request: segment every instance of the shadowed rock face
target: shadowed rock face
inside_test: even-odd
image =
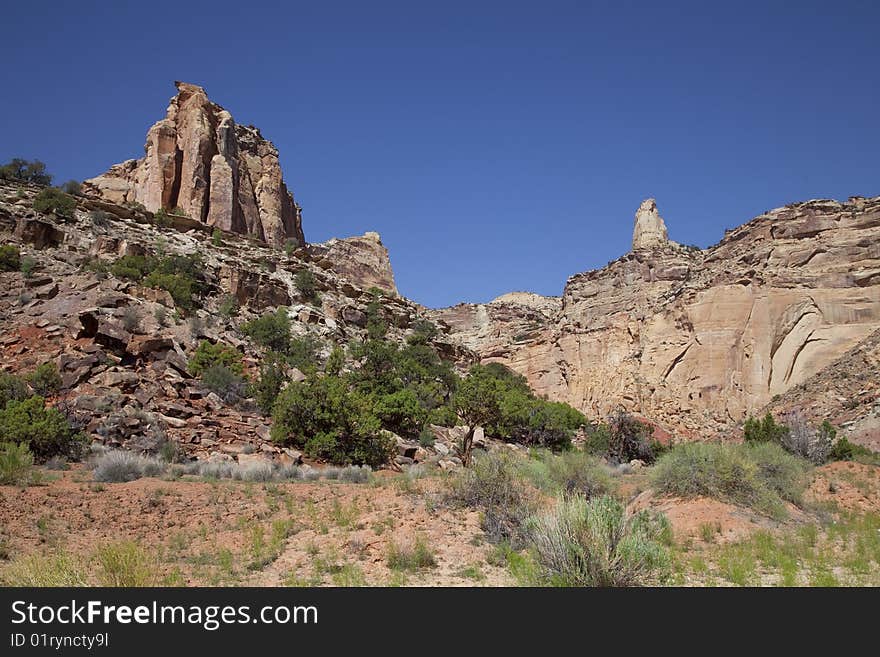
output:
[[[178,208],[192,218],[223,230],[249,235],[273,245],[281,245],[290,239],[297,247],[305,244],[301,223],[301,212],[284,183],[276,149],[255,127],[237,125],[229,112],[211,102],[201,87],[177,81],[178,94],[171,100],[165,117],[148,130],[144,158],[119,163],[101,176],[85,181],[84,189],[116,204],[141,203],[150,211]]]
[[[643,205],[637,216],[635,249],[604,268],[570,277],[560,303],[550,297],[542,304],[505,296],[487,304],[458,306],[434,312],[436,318],[450,326],[458,339],[485,359],[501,361],[527,377],[534,390],[552,399],[566,401],[598,419],[620,404],[684,435],[706,435],[722,431],[803,383],[859,345],[880,328],[880,197],[846,201],[807,201],[770,211],[728,233],[718,245],[702,251],[659,239],[666,232],[652,202]]]

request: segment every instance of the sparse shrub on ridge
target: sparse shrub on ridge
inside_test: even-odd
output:
[[[188,362],[187,368],[190,373],[196,376],[201,375],[204,371],[213,366],[224,366],[234,373],[239,374],[243,373],[242,354],[236,348],[221,342],[213,343],[207,340],[202,340],[199,344]]]
[[[559,499],[554,509],[530,519],[527,526],[530,547],[536,558],[544,584],[559,586],[617,587],[655,584],[663,580],[669,569],[670,557],[666,546],[671,540],[671,530],[664,516],[644,510],[628,518],[623,504],[608,495],[589,500],[576,495]]]
[[[47,188],[40,191],[33,201],[33,206],[36,211],[47,213],[51,213],[63,218],[73,218],[76,207],[76,200],[71,196],[56,188]]]
[[[12,180],[16,181],[27,182],[43,186],[51,184],[52,176],[47,173],[45,164],[38,160],[28,161],[21,158],[14,158],[5,165],[0,166],[0,179]]]
[[[20,250],[18,246],[13,244],[8,244],[0,246],[0,271],[19,271],[21,262]]]
[[[28,377],[28,381],[35,393],[41,396],[47,396],[58,392],[62,385],[62,380],[57,367],[54,362],[47,362],[38,366]]]
[[[27,398],[29,393],[26,382],[22,377],[0,371],[0,410],[4,409],[8,401],[21,401]]]

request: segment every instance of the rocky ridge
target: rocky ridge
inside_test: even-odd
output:
[[[84,182],[86,191],[118,205],[139,204],[153,213],[161,208],[188,216],[202,223],[222,230],[249,235],[273,245],[288,243],[298,247],[305,243],[300,207],[296,204],[283,179],[277,151],[271,142],[264,139],[257,128],[237,124],[228,111],[210,101],[204,89],[191,83],[175,82],[178,92],[171,100],[165,117],[150,128],[147,134],[144,157],[114,165],[108,172]]]
[[[540,394],[569,403],[598,420],[620,405],[683,437],[706,437],[719,433],[726,434],[749,414],[761,411],[774,397],[806,382],[880,329],[880,198],[855,197],[846,202],[814,200],[774,209],[729,232],[718,245],[702,250],[663,240],[666,228],[651,199],[642,204],[636,216],[633,250],[604,268],[575,275],[568,279],[560,305],[550,299],[543,305],[507,297],[485,304],[465,304],[432,312],[432,316],[449,327],[460,344],[478,353],[482,359],[501,361],[524,375]]]
[[[385,291],[379,297],[391,339],[403,340],[413,322],[427,317],[426,309],[396,294],[387,252],[377,234],[308,245],[295,250],[274,248],[261,241],[228,231],[219,239],[205,223],[174,216],[172,225],[156,225],[153,213],[108,202],[96,196],[79,197],[71,220],[31,209],[39,188],[0,181],[0,242],[16,244],[36,264],[30,274],[0,271],[0,370],[22,374],[49,360],[58,366],[63,381],[62,390],[52,402],[63,406],[88,432],[108,445],[150,452],[166,438],[177,442],[188,456],[214,459],[299,461],[301,454],[275,446],[269,439],[269,420],[250,404],[229,404],[207,389],[187,371],[188,358],[201,340],[222,341],[244,352],[245,374],[256,375],[261,355],[236,327],[271,308],[287,307],[294,335],[315,337],[325,357],[333,345],[358,340],[365,334],[367,305],[377,298],[376,287]],[[106,275],[103,266],[122,256],[160,253],[167,255],[198,254],[202,260],[199,283],[205,290],[200,307],[183,316],[169,293]],[[302,270],[312,271],[320,300],[304,298],[294,278]],[[467,362],[468,355],[441,333],[433,345],[449,358]],[[241,305],[237,317],[226,315],[219,308],[231,296]],[[419,444],[401,444],[401,459],[412,459]],[[442,458],[441,449],[418,453],[418,458]]]

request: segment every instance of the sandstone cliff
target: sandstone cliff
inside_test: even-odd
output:
[[[434,312],[434,317],[450,326],[458,340],[485,359],[502,361],[527,377],[537,392],[570,403],[598,419],[620,404],[682,435],[697,436],[728,428],[824,369],[880,328],[880,198],[854,198],[845,203],[817,200],[794,204],[765,213],[725,235],[720,244],[703,251],[671,243],[653,201],[644,203],[637,214],[633,251],[602,269],[570,277],[557,312],[549,301],[543,309],[511,298],[480,305],[462,305]]]
[[[144,157],[115,165],[105,174],[84,182],[84,189],[116,204],[141,204],[152,213],[159,209],[177,210],[200,222],[227,231],[249,235],[277,246],[289,241],[298,246],[305,243],[301,222],[301,212],[283,180],[277,150],[255,127],[238,125],[228,111],[210,101],[202,87],[177,81],[178,94],[171,101],[165,117],[152,126],[147,134]]]

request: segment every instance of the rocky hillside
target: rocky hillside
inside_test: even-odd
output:
[[[192,218],[170,216],[158,225],[156,215],[145,210],[110,203],[94,195],[77,197],[75,210],[67,217],[32,209],[39,187],[0,181],[0,243],[19,247],[23,271],[0,271],[0,370],[21,375],[48,361],[57,364],[62,378],[61,390],[52,402],[64,408],[94,437],[102,437],[106,443],[151,451],[162,436],[177,440],[191,456],[238,455],[240,462],[256,449],[276,458],[294,458],[268,441],[269,420],[250,404],[227,404],[188,373],[186,363],[201,340],[225,342],[245,353],[245,374],[254,375],[261,355],[238,329],[246,321],[276,307],[287,307],[295,336],[312,336],[324,357],[334,345],[360,339],[365,334],[367,305],[378,297],[392,340],[402,340],[413,322],[426,316],[425,308],[396,295],[387,252],[377,233],[285,250],[234,232],[222,232]],[[113,275],[112,264],[124,256],[193,257],[196,264],[193,304],[183,304],[171,292]],[[468,360],[441,333],[433,345],[452,359]],[[302,291],[296,274],[310,271],[317,294]]]
[[[177,81],[178,94],[170,101],[166,116],[151,127],[147,134],[144,157],[115,165],[105,174],[86,181],[85,190],[119,205],[140,203],[147,211],[175,210],[209,226],[232,232],[248,235],[275,245],[291,242],[295,247],[305,244],[301,221],[301,212],[283,180],[277,151],[271,142],[264,139],[257,128],[237,124],[228,111],[210,101],[202,87]]]
[[[844,202],[813,200],[772,210],[727,233],[719,244],[705,250],[682,246],[668,240],[666,227],[652,199],[642,204],[636,215],[633,250],[602,269],[574,275],[567,281],[562,299],[508,294],[488,304],[465,304],[433,312],[434,317],[452,329],[459,343],[477,352],[482,359],[500,361],[524,375],[535,389],[553,399],[568,402],[596,419],[620,405],[685,438],[727,432],[749,414],[760,411],[772,400],[810,381],[880,329],[880,198],[856,198]]]

